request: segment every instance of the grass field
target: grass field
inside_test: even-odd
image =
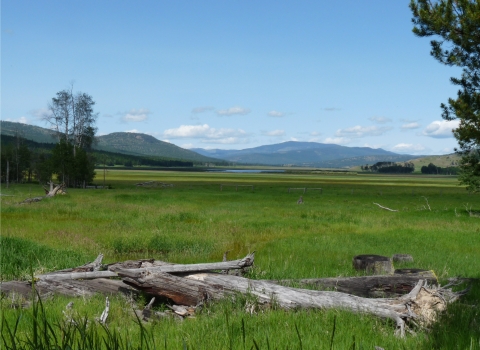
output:
[[[433,269],[442,282],[455,275],[480,279],[480,218],[475,216],[480,210],[479,195],[470,195],[451,177],[403,176],[197,173],[124,170],[109,169],[105,180],[112,188],[108,190],[90,190],[70,189],[66,195],[26,205],[18,205],[24,198],[42,195],[41,186],[30,184],[2,187],[1,208],[2,280],[28,278],[31,266],[36,273],[84,264],[103,252],[107,263],[127,259],[153,258],[180,263],[219,261],[224,251],[230,250],[230,259],[244,257],[248,252],[256,251],[255,267],[250,277],[270,279],[327,277],[359,275],[352,267],[352,257],[359,254],[391,255],[397,253],[412,254],[415,262],[396,266]],[[431,330],[400,340],[393,336],[394,325],[372,317],[340,311],[297,311],[265,310],[253,315],[246,313],[241,300],[210,305],[195,318],[184,322],[164,321],[146,325],[145,332],[154,338],[158,348],[179,349],[269,348],[288,349],[373,349],[375,345],[390,349],[480,349],[480,285],[475,281],[469,295],[452,307]],[[124,299],[118,297],[113,300],[109,328],[138,343],[142,334]],[[18,327],[21,337],[27,337],[31,329],[31,311],[7,308],[8,300],[2,299],[2,324],[11,324],[22,314]],[[97,317],[103,309],[103,298],[75,301],[79,316]],[[58,321],[68,300],[58,297],[44,303],[46,318]],[[133,184],[152,180],[175,184],[173,188],[140,188]],[[255,188],[224,186],[220,192],[220,184],[250,184]],[[373,202],[399,211],[393,212],[382,210]],[[322,190],[301,191],[288,188],[322,188]],[[103,184],[103,173],[98,171],[98,184]],[[300,195],[304,198],[304,205],[295,204]],[[2,336],[7,329],[2,325]],[[98,329],[100,336],[106,330]]]

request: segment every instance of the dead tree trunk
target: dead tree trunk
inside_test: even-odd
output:
[[[268,281],[273,283],[289,287],[312,287],[318,290],[331,290],[363,297],[397,297],[401,295],[408,294],[415,286],[419,280],[424,280],[430,285],[434,285],[439,284],[435,275],[431,270],[419,273],[384,275],[353,277],[323,278],[315,279],[284,280]]]
[[[189,275],[184,278],[162,273],[157,273],[141,278],[125,278],[124,282],[151,295],[169,298],[176,303],[186,305],[196,305],[208,299],[218,300],[237,293],[250,294],[256,297],[260,303],[273,304],[285,309],[309,308],[328,309],[340,309],[349,310],[356,313],[364,313],[390,319],[396,322],[397,328],[396,333],[404,337],[406,323],[419,322],[426,325],[435,320],[436,312],[445,309],[447,303],[457,298],[457,295],[448,290],[440,289],[429,289],[421,279],[412,291],[407,295],[397,298],[385,299],[387,298],[369,299],[338,292],[305,290],[281,286],[267,281],[250,280],[242,277],[208,273]]]

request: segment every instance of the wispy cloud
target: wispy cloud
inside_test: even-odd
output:
[[[411,123],[406,123],[401,126],[401,130],[403,131],[417,129],[421,127],[421,125],[417,122],[409,122]]]
[[[283,117],[287,114],[286,113],[277,111],[275,110],[273,110],[269,112],[268,111],[268,115],[272,117]]]
[[[454,137],[452,130],[458,128],[459,124],[459,120],[455,120],[449,121],[444,120],[440,121],[435,121],[429,124],[423,131],[422,135],[437,138],[449,138]]]
[[[325,107],[327,108],[323,108],[322,110],[330,112],[334,111],[338,111],[342,110],[340,108],[332,107]]]
[[[426,151],[427,149],[424,145],[420,144],[400,143],[391,148],[391,151],[399,153],[411,153],[418,154],[419,152]]]
[[[273,130],[271,131],[263,131],[262,134],[266,136],[270,136],[277,137],[285,136],[285,131],[283,130]]]
[[[201,125],[182,125],[178,128],[168,129],[164,131],[163,135],[165,138],[176,139],[199,139],[205,143],[220,143],[224,144],[241,143],[245,143],[249,135],[248,133],[241,129],[219,128],[213,128],[206,124]]]
[[[131,133],[140,133],[140,131],[136,129],[130,129],[132,130],[127,130],[124,132]]]
[[[139,109],[132,109],[128,112],[124,113],[123,117],[120,119],[125,122],[140,122],[144,121],[148,119],[148,115],[152,113],[149,109],[141,108]]]
[[[335,134],[336,137],[347,138],[360,138],[370,136],[378,136],[382,135],[392,129],[393,127],[386,126],[382,127],[376,126],[365,126],[367,127],[359,126],[354,126],[354,127],[342,129],[338,129]]]
[[[245,115],[251,112],[251,110],[250,109],[236,106],[237,107],[232,107],[227,109],[219,110],[216,111],[217,114],[223,116],[241,115]]]
[[[39,109],[30,110],[28,113],[38,120],[42,119],[42,118],[51,116],[52,114],[51,110],[47,108],[37,108]]]
[[[364,147],[368,147],[374,149],[376,149],[384,147],[384,145],[378,144],[372,144],[366,143],[362,146]]]
[[[24,116],[22,116],[16,119],[12,119],[8,118],[9,119],[3,119],[4,121],[15,122],[24,124],[28,124],[28,119]]]
[[[393,121],[389,118],[380,116],[381,117],[375,116],[368,118],[368,119],[379,124],[384,124]]]
[[[326,138],[323,142],[328,144],[332,144],[345,145],[351,143],[352,141],[351,139],[344,137],[336,137],[332,138]]]
[[[204,106],[200,107],[196,107],[192,109],[192,113],[196,114],[201,113],[212,111],[214,110],[214,107],[210,106]]]

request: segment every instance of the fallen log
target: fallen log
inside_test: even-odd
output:
[[[397,297],[409,293],[421,279],[425,281],[430,285],[434,285],[439,284],[433,271],[425,271],[425,272],[405,274],[384,275],[353,277],[321,278],[309,279],[270,280],[269,282],[289,287],[309,287],[318,290],[331,290],[363,297]]]
[[[242,259],[229,261],[225,261],[214,263],[186,264],[187,265],[179,264],[164,266],[157,266],[145,268],[129,269],[117,269],[118,276],[135,278],[144,276],[150,274],[161,273],[159,272],[177,274],[175,273],[196,272],[200,272],[216,270],[223,270],[242,269],[253,265],[255,252],[252,252]]]
[[[237,293],[254,295],[260,303],[274,305],[286,309],[310,308],[327,309],[343,309],[358,313],[370,314],[395,321],[397,326],[396,333],[403,337],[405,333],[405,328],[407,324],[415,322],[427,325],[434,321],[437,312],[445,309],[447,303],[454,301],[460,294],[447,289],[428,287],[421,279],[409,294],[396,298],[387,298],[369,299],[339,292],[306,290],[281,286],[267,281],[250,280],[242,277],[228,275],[207,273],[189,275],[184,278],[162,273],[156,273],[140,278],[125,278],[124,282],[151,295],[169,298],[178,304],[189,305],[196,305],[209,299],[218,300]]]
[[[120,280],[99,278],[90,280],[66,280],[46,279],[35,282],[35,288],[41,297],[47,295],[54,294],[75,297],[81,296],[82,297],[92,296],[93,294],[98,293],[109,295],[121,293],[124,294],[138,294],[138,291]],[[4,294],[13,295],[15,294],[29,300],[32,295],[32,286],[31,282],[23,281],[9,281],[0,283],[0,292]]]
[[[45,196],[34,197],[32,198],[28,198],[18,204],[27,204],[41,201],[45,198],[53,197],[58,194],[66,194],[65,188],[65,184],[61,184],[57,185],[54,186],[53,182],[50,182],[50,187],[49,189],[44,186],[43,188],[45,192]]]
[[[213,263],[187,264],[174,264],[154,265],[150,267],[138,268],[122,268],[121,265],[115,264],[114,271],[91,271],[75,272],[74,269],[60,273],[56,272],[34,276],[37,280],[68,280],[85,279],[108,278],[122,276],[135,278],[148,274],[161,272],[166,273],[205,272],[203,271],[222,270],[241,269],[253,265],[255,252],[253,252],[242,259]],[[86,267],[91,268],[90,264],[87,264]]]

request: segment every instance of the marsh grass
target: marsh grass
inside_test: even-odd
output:
[[[465,203],[472,210],[480,210],[479,198],[467,194],[463,188],[458,187],[455,179],[446,177],[346,176],[271,174],[214,174],[108,170],[107,181],[112,190],[69,190],[69,194],[29,205],[18,205],[27,196],[41,195],[41,190],[28,185],[14,185],[9,189],[2,188],[2,193],[16,196],[1,198],[2,279],[27,278],[30,264],[34,270],[45,271],[80,265],[93,260],[100,252],[105,254],[106,263],[127,259],[153,258],[182,263],[218,261],[228,249],[230,259],[240,258],[252,251],[258,251],[251,277],[269,279],[326,277],[359,275],[352,267],[352,256],[360,254],[377,254],[390,256],[396,253],[412,254],[416,262],[395,266],[434,270],[442,281],[453,276],[480,278],[480,221],[465,210]],[[200,349],[300,348],[307,349],[330,349],[334,317],[336,325],[332,346],[336,349],[372,349],[375,345],[390,349],[478,349],[480,336],[479,317],[480,288],[476,284],[467,298],[452,308],[431,331],[400,341],[393,336],[393,325],[375,318],[338,311],[306,311],[258,310],[253,316],[245,312],[246,299],[209,305],[195,318],[179,323],[173,320],[165,320],[145,325],[145,330],[152,336],[157,347]],[[142,332],[124,299],[113,299],[109,329],[118,341],[138,346]],[[2,316],[12,329],[20,316],[17,334],[23,340],[32,332],[27,320],[30,310],[12,310],[3,299]],[[69,300],[57,297],[44,303],[45,317],[53,325],[61,324],[62,310]],[[92,319],[103,310],[103,301],[100,297],[76,302],[79,317]],[[174,188],[136,188],[135,182],[154,180],[175,184]],[[220,183],[255,184],[255,191],[228,189],[220,191]],[[288,193],[288,187],[322,187],[324,192],[313,191]],[[379,209],[374,202],[400,211],[390,212]],[[104,330],[96,326],[97,337],[108,337]],[[304,205],[295,204],[300,194],[304,197]],[[52,326],[57,333],[63,331]]]

